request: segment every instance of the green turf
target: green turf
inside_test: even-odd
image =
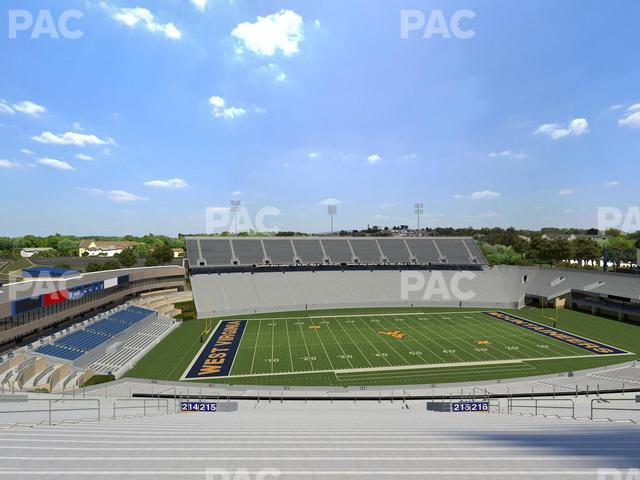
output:
[[[578,370],[627,361],[638,358],[637,354],[611,357],[592,355],[581,349],[467,309],[356,309],[308,312],[293,312],[235,317],[249,319],[229,377],[214,380],[221,383],[268,385],[310,385],[358,386],[391,384],[427,384],[517,377]],[[181,325],[149,353],[129,372],[127,376],[168,380],[178,380],[202,346],[200,336],[203,326],[203,320],[193,320]],[[640,327],[573,311],[561,311],[558,328],[632,352],[640,352]],[[541,319],[539,310],[518,310],[510,313],[549,325],[549,320]],[[406,335],[400,340],[377,332],[399,330]],[[489,341],[481,346],[478,341]]]

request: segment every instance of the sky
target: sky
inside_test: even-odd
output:
[[[232,200],[241,202],[240,227],[323,232],[331,227],[326,205],[336,204],[335,229],[365,228],[369,225],[416,225],[414,203],[424,203],[421,226],[595,227],[598,207],[616,207],[625,212],[637,205],[640,141],[640,38],[637,32],[640,3],[633,1],[391,0],[261,1],[231,0],[3,0],[0,15],[0,235],[203,233],[213,212],[219,213],[208,228],[234,229],[228,210]]]

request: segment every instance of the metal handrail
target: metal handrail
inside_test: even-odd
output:
[[[114,421],[117,417],[117,410],[138,409],[143,408],[143,416],[147,416],[147,402],[156,402],[156,409],[160,413],[161,401],[163,401],[164,410],[169,414],[169,403],[168,399],[162,399],[158,397],[157,399],[126,398],[116,398],[113,403],[113,417]],[[131,402],[132,401],[138,402],[142,401],[142,405],[124,406],[118,404],[118,402],[127,402],[127,401]]]
[[[596,403],[625,402],[634,402],[638,403],[638,399],[610,399],[596,398],[591,400],[590,410],[590,419],[595,421],[594,414],[595,411],[625,411],[640,412],[640,406],[633,408],[616,408],[598,407],[594,407],[595,402]],[[634,420],[628,419],[632,421]]]
[[[531,399],[527,398],[509,398],[507,410],[510,415],[512,414],[514,408],[534,408],[534,416],[538,416],[539,410],[551,409],[556,410],[571,410],[571,418],[575,418],[575,402],[571,399],[541,399],[535,398]],[[570,402],[571,406],[555,405],[540,405],[541,402]],[[516,401],[520,400],[525,401],[533,401],[534,405],[526,404],[527,405],[518,404],[514,405],[514,400]]]
[[[53,413],[58,412],[87,411],[97,411],[97,421],[100,422],[101,418],[101,407],[99,399],[79,399],[57,398],[51,399],[30,399],[26,402],[47,402],[47,408],[24,410],[6,410],[0,411],[0,414],[38,413],[48,412],[48,425],[51,426]],[[75,408],[62,408],[56,409],[51,406],[56,402],[97,402],[97,407]]]

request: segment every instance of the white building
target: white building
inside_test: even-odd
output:
[[[79,256],[112,257],[122,252],[124,249],[136,246],[139,243],[130,241],[107,241],[81,240],[79,247]]]

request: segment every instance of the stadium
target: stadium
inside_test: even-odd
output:
[[[495,477],[514,474],[534,478],[530,465],[549,475],[594,476],[606,465],[633,466],[638,444],[636,394],[640,390],[639,279],[634,275],[560,269],[490,266],[473,238],[461,237],[186,237],[185,266],[145,267],[93,273],[38,268],[22,281],[1,287],[5,350],[1,364],[3,448],[36,448],[36,438],[21,433],[26,426],[43,428],[51,438],[35,458],[54,462],[53,473],[37,462],[27,470],[32,477],[54,474],[66,478],[88,473],[80,458],[93,459],[92,475],[160,475],[233,479],[235,475],[306,475],[315,478],[365,477],[376,474],[404,477],[445,475],[474,476],[460,457]],[[466,457],[437,454],[467,441],[478,447]],[[404,465],[389,467],[386,456],[396,442]],[[206,429],[228,429],[221,448]],[[193,319],[181,320],[181,308],[193,301]],[[361,437],[384,438],[384,446],[377,447]],[[23,465],[20,457],[10,454],[7,465]],[[105,446],[87,448],[80,437]],[[309,467],[309,462],[321,459],[326,468]],[[481,452],[506,450],[494,459]],[[372,468],[358,466],[362,458],[368,458]],[[205,443],[206,455],[193,455]],[[71,456],[55,453],[71,447]],[[616,452],[602,451],[601,441]],[[140,439],[152,447],[137,448]]]
[[[639,1],[387,0],[8,0],[0,12],[0,479],[392,480],[640,480],[640,208],[638,201],[640,110],[638,54]]]

